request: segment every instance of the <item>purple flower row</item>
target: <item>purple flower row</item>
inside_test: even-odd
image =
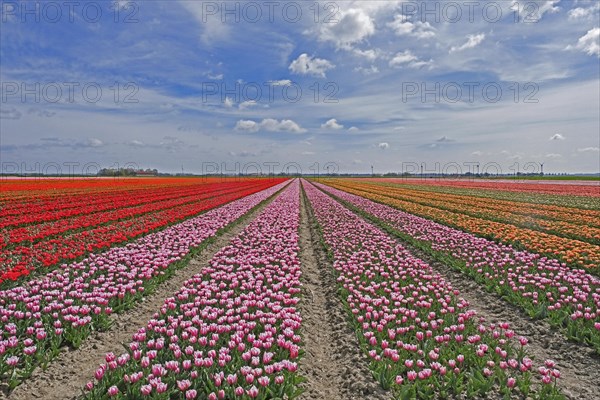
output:
[[[232,202],[159,232],[150,234],[121,247],[112,248],[101,254],[93,254],[79,262],[64,266],[40,278],[31,280],[20,286],[0,291],[0,379],[9,383],[12,388],[22,379],[27,377],[36,365],[47,362],[57,354],[60,347],[65,342],[77,347],[93,329],[104,329],[108,327],[110,313],[132,305],[147,291],[169,276],[175,267],[183,263],[182,259],[221,229],[238,219],[285,186],[285,182],[260,192]]]
[[[440,276],[425,262],[415,257],[382,230],[364,220],[312,185],[304,182],[306,194],[311,204],[325,243],[330,252],[343,298],[354,323],[359,340],[371,359],[371,368],[384,388],[391,388],[402,398],[436,398],[462,394],[488,396],[494,391],[507,397],[531,394],[530,382],[533,363],[526,353],[527,338],[516,338],[508,323],[485,325],[483,321],[451,285]],[[534,395],[542,397],[556,393],[553,385],[546,385]],[[549,359],[547,364],[552,366],[548,383],[553,383],[560,373]]]
[[[399,210],[377,202],[317,183],[318,187],[387,224],[407,238],[423,244],[435,254],[461,269],[478,281],[487,286],[488,290],[502,295],[512,303],[521,307],[533,317],[547,317],[552,324],[565,327],[568,337],[592,344],[600,353],[600,279],[581,269],[570,268],[559,261],[526,251],[518,250],[509,245],[503,245]]]
[[[184,283],[183,287],[172,297],[166,299],[159,312],[155,314],[146,327],[138,330],[129,346],[129,352],[118,357],[108,353],[106,360],[95,373],[95,382],[90,381],[86,387],[89,399],[150,397],[156,399],[183,398],[187,399],[280,398],[292,398],[296,390],[296,363],[301,339],[298,333],[301,321],[296,305],[299,300],[300,284],[300,270],[298,237],[299,219],[299,182],[296,180],[252,221],[244,231],[216,254],[205,269]]]

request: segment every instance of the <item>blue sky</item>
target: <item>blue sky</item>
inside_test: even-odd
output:
[[[297,163],[304,171],[333,162],[341,172],[396,171],[408,170],[423,162],[430,171],[456,162],[466,172],[471,164],[498,165],[506,172],[545,163],[544,171],[593,172],[600,170],[600,3],[592,0],[424,2],[386,1],[289,2],[125,1],[76,2],[70,9],[64,2],[28,2],[2,1],[0,76],[2,83],[0,157],[4,168],[36,169],[48,163],[95,163],[102,166],[131,164],[163,170],[200,172],[207,163],[224,163],[232,170],[235,164],[264,163]]]

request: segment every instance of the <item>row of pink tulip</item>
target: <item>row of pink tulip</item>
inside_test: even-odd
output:
[[[565,328],[567,337],[590,344],[600,353],[600,279],[581,269],[570,268],[560,261],[541,256],[539,254],[518,250],[509,245],[504,245],[416,216],[377,202],[317,183],[318,187],[366,213],[391,227],[405,239],[417,245],[442,261],[451,264],[487,287],[490,292],[501,295],[512,303],[519,306],[533,318],[548,318],[550,323]]]
[[[242,399],[293,398],[297,390],[296,361],[299,355],[299,331],[301,320],[296,305],[300,298],[300,270],[298,237],[299,219],[299,182],[295,181],[251,222],[244,231],[216,254],[205,269],[184,283],[183,287],[172,297],[166,299],[163,305],[146,326],[135,333],[127,353],[117,356],[107,353],[106,360],[96,371],[95,380],[88,382],[86,399],[116,398],[191,399]]]
[[[531,384],[533,362],[527,355],[527,338],[517,337],[508,323],[486,324],[452,286],[440,276],[425,262],[413,256],[394,239],[375,226],[369,223],[312,185],[304,182],[304,188],[332,260],[341,294],[354,323],[359,341],[371,360],[371,369],[384,388],[390,388],[401,398],[445,398],[451,396],[517,397],[524,396],[548,399],[559,395],[554,383],[561,374],[551,360],[547,360],[544,372],[540,378],[544,384],[534,393]]]
[[[171,275],[175,269],[186,264],[184,258],[197,251],[204,242],[247,213],[254,207],[274,194],[286,184],[282,183],[265,190],[232,202],[162,231],[147,235],[122,247],[117,247],[100,254],[93,254],[80,262],[64,266],[40,278],[31,280],[23,285],[0,291],[0,379],[12,387],[29,376],[37,365],[44,364],[57,355],[61,346],[68,344],[76,347],[94,330],[108,329],[111,314],[132,306],[146,293]]]

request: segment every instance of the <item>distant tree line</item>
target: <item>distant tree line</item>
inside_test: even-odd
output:
[[[119,176],[158,176],[159,174],[158,169],[144,169],[146,170],[141,169],[123,168],[116,169],[108,168],[104,168],[98,171],[97,176],[112,176],[110,177]]]

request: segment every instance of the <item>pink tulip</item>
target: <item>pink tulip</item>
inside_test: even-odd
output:
[[[177,381],[177,386],[181,391],[185,391],[191,386],[191,382],[188,380],[184,380],[180,381]]]
[[[252,386],[247,392],[248,396],[250,396],[252,398],[256,398],[258,396],[259,392],[259,390],[254,386]]]
[[[96,380],[100,381],[103,377],[105,372],[105,368],[104,367],[100,367],[95,371],[95,375],[94,375]]]
[[[140,393],[141,391],[142,395],[147,396],[151,394],[152,390],[152,386],[150,385],[142,385],[140,389]]]
[[[108,390],[108,395],[112,397],[117,396],[119,393],[119,389],[115,386],[111,386]]]

